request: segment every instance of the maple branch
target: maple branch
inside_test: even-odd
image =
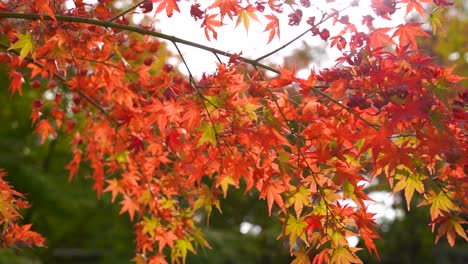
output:
[[[56,15],[55,18],[59,21],[80,23],[96,25],[110,28],[114,28],[137,33],[144,35],[148,35],[167,40],[173,43],[179,43],[208,51],[214,54],[229,57],[233,56],[234,54],[229,52],[220,50],[197,43],[176,37],[167,35],[163,33],[153,31],[137,27],[93,19],[78,17]],[[40,14],[7,12],[0,12],[0,18],[12,18],[32,20],[37,20],[41,19]],[[373,128],[378,128],[378,126],[371,123],[363,118],[362,117],[327,94],[317,89],[314,89],[317,93],[343,108]],[[237,59],[247,63],[255,67],[259,67],[275,73],[280,74],[279,70],[273,68],[264,64],[260,63],[258,59],[253,60],[238,55]],[[92,99],[81,93],[87,101],[94,105],[99,106],[97,103],[93,103]],[[53,20],[52,16],[42,15],[44,20]],[[100,111],[107,114],[103,108],[97,107]],[[325,21],[331,16],[321,20]],[[341,11],[349,7],[348,6],[339,11]],[[263,59],[264,55],[260,59]],[[322,21],[318,23],[323,23]]]
[[[105,21],[89,18],[55,15],[56,20],[64,22],[71,22],[101,26],[103,27],[119,29],[131,32],[139,33],[139,34],[152,36],[158,38],[167,40],[174,43],[178,43],[193,47],[226,57],[230,57],[235,54],[210,47],[197,43],[162,33],[133,26],[126,25]],[[42,18],[39,14],[27,13],[4,12],[0,12],[0,18],[13,18],[29,20],[38,20]],[[259,67],[278,74],[280,73],[278,70],[254,60],[239,56],[238,60],[245,62],[253,66]],[[43,14],[42,17],[43,20],[52,20],[54,19],[50,16]]]
[[[184,56],[183,55],[176,42],[172,42],[176,49],[182,61],[188,72],[189,76],[190,83],[195,86],[196,90],[197,89],[195,81],[188,65],[186,61]]]
[[[139,2],[125,10],[121,12],[107,20],[108,22],[112,22],[122,16],[123,16],[128,13],[135,9],[142,4],[148,0],[143,0]]]

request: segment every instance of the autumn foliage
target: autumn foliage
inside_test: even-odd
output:
[[[360,1],[350,1],[345,5],[316,6],[313,1],[242,1],[232,0],[194,1],[187,10],[176,0],[133,1],[131,5],[118,10],[112,0],[101,0],[89,5],[83,1],[14,0],[0,2],[0,62],[7,65],[12,101],[27,87],[53,93],[54,100],[39,98],[32,103],[31,122],[43,143],[60,131],[73,136],[70,145],[73,156],[68,166],[70,181],[80,173],[79,167],[84,163],[92,168],[91,176],[98,197],[108,192],[134,222],[136,238],[136,263],[184,262],[188,252],[195,253],[197,246],[209,247],[194,216],[201,213],[209,215],[213,208],[221,210],[222,198],[229,194],[229,189],[245,185],[245,192],[258,193],[258,198],[266,201],[269,215],[285,225],[279,235],[288,241],[296,263],[360,263],[354,247],[349,246],[346,237],[361,236],[368,250],[379,256],[373,241],[379,238],[373,217],[367,210],[370,200],[365,185],[384,181],[392,192],[403,191],[409,211],[416,196],[420,206],[427,206],[437,238],[446,237],[450,245],[454,245],[456,235],[467,240],[465,220],[468,206],[468,122],[468,91],[458,83],[464,78],[453,74],[454,68],[437,65],[418,48],[418,37],[428,37],[442,30],[440,21],[429,21],[433,31],[428,33],[426,19],[432,11],[450,6],[452,2],[440,0],[370,0],[372,13],[358,15],[359,24],[353,24],[343,10],[357,8]],[[130,18],[133,12],[148,13],[149,17],[182,15],[191,16],[207,39],[217,39],[219,29],[233,22],[248,29],[251,23],[264,23],[264,43],[281,38],[280,28],[307,24],[311,27],[303,34],[305,39],[328,41],[330,47],[341,52],[335,67],[310,71],[307,77],[298,77],[295,67],[265,65],[261,62],[279,49],[255,59],[211,48],[160,33],[155,29],[132,23]],[[181,75],[173,66],[157,59],[164,38],[178,50],[179,45],[190,45],[230,60],[219,61],[217,68],[199,78]],[[45,241],[37,234],[29,231],[30,225],[19,226],[14,222],[20,217],[16,209],[25,207],[22,197],[1,179],[0,184],[0,223],[4,226],[1,241],[8,248],[18,243],[41,246]],[[392,20],[397,9],[415,13],[422,21],[403,23],[395,27],[375,27],[374,20]],[[305,16],[310,9],[321,12],[320,16]]]

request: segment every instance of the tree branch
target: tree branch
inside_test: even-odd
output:
[[[226,57],[230,57],[234,54],[183,39],[157,32],[133,26],[119,24],[111,22],[88,18],[56,15],[55,17],[57,21],[80,23],[96,25],[110,28],[114,28],[137,33],[144,35],[148,35],[167,40],[173,43],[178,43],[190,46],[211,52],[216,55],[221,55]],[[314,91],[338,105],[371,127],[378,129],[377,125],[371,123],[363,118],[355,112],[327,94],[314,87]],[[5,12],[0,12],[0,18],[13,18],[29,20],[37,20],[41,19],[40,14]],[[270,56],[270,53],[255,60],[250,59],[240,56],[236,59],[247,63],[255,67],[259,67],[275,73],[280,74],[279,70],[273,68],[258,62],[262,58]],[[102,112],[108,117],[108,115],[106,111],[90,98],[86,95],[79,91],[78,91],[84,98]],[[43,15],[43,20],[53,20],[53,18],[47,15]],[[324,18],[320,23],[321,23],[329,18]],[[276,52],[283,48],[281,48],[274,51]]]
[[[228,52],[217,49],[193,42],[183,39],[157,32],[133,26],[126,25],[105,21],[90,18],[86,18],[69,16],[55,15],[56,21],[80,23],[96,25],[105,27],[118,29],[156,37],[167,40],[174,43],[178,43],[190,46],[216,54],[227,57],[231,57],[233,53]],[[13,18],[29,20],[37,20],[41,19],[40,14],[7,12],[0,12],[0,18]],[[280,74],[279,70],[273,68],[258,62],[258,61],[239,56],[238,60],[245,62],[251,65],[259,67],[275,73]],[[44,20],[52,20],[54,19],[46,14],[42,15]]]

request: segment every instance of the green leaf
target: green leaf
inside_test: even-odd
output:
[[[294,251],[293,253],[296,258],[290,263],[293,264],[311,264],[310,259],[307,252],[303,250],[299,251]]]
[[[247,103],[242,107],[244,112],[253,120],[257,120],[258,119],[257,115],[255,111],[257,108],[257,106],[253,104],[249,103]]]
[[[198,197],[195,201],[193,207],[194,210],[197,210],[203,207],[207,214],[208,219],[210,215],[212,210],[213,203],[220,213],[221,209],[219,201],[214,197],[210,187],[203,183],[197,191],[197,195]]]
[[[195,254],[196,254],[196,252],[193,247],[190,241],[183,239],[185,240],[177,240],[171,252],[171,258],[174,259],[178,258],[182,258],[182,263],[184,263],[186,262],[186,258],[188,251],[190,251]]]
[[[442,191],[441,191],[437,194],[433,191],[431,190],[428,195],[428,198],[420,204],[418,206],[431,204],[430,212],[431,216],[432,219],[436,219],[439,216],[443,215],[442,212],[449,212],[452,210],[459,210],[459,207],[453,203],[451,199],[454,197],[448,197],[447,194]]]
[[[335,230],[328,228],[326,233],[330,233],[331,230],[331,237],[332,247],[340,247],[348,244],[347,240],[345,238],[341,232],[337,230]]]
[[[205,238],[204,233],[199,229],[197,229],[193,234],[196,246],[198,245],[202,245],[202,246],[207,248],[212,249],[208,242]]]
[[[442,12],[443,10],[442,8],[438,8],[431,13],[429,18],[431,27],[432,29],[432,33],[435,35],[439,29],[440,31],[445,38],[446,34],[446,33],[442,25],[441,19],[442,20],[443,20],[443,16]]]
[[[341,247],[335,250],[334,250],[333,254],[331,258],[331,263],[362,263],[362,262],[354,253],[350,252],[347,248]]]
[[[151,237],[154,237],[155,231],[156,229],[159,225],[159,220],[153,216],[152,215],[151,219],[147,217],[144,217],[143,224],[143,228],[142,233],[145,234],[150,234]]]
[[[264,107],[263,112],[266,123],[271,125],[276,126],[280,123],[273,115],[270,109]]]
[[[8,50],[14,49],[16,50],[20,50],[20,59],[23,59],[31,53],[33,57],[35,56],[33,52],[34,50],[34,45],[30,32],[25,33],[27,34],[17,34],[16,36],[19,40],[11,46]]]
[[[395,178],[400,180],[394,188],[393,193],[405,189],[405,196],[408,210],[410,210],[410,203],[415,190],[420,193],[424,193],[424,185],[423,180],[427,179],[427,176],[420,174],[415,174],[413,173],[406,168],[402,170],[397,170],[397,174]]]
[[[290,215],[287,222],[285,231],[286,235],[289,235],[290,244],[291,250],[295,245],[298,237],[302,239],[303,241],[307,241],[306,239],[304,230],[307,225],[307,223],[305,222],[303,217],[302,217],[298,219],[292,215]]]
[[[198,142],[197,146],[201,146],[203,144],[207,142],[213,144],[211,145],[216,145],[217,141],[216,137],[217,133],[223,129],[223,125],[221,124],[216,124],[215,123],[214,128],[212,124],[208,122],[205,122],[199,130],[202,131],[202,135]]]
[[[297,190],[294,186],[292,191],[293,195],[289,198],[287,202],[287,206],[294,205],[294,209],[296,213],[296,216],[299,217],[302,211],[304,206],[308,206],[310,205],[310,201],[311,191],[303,186],[300,186]]]
[[[212,96],[204,95],[204,98],[209,102],[205,104],[207,108],[219,108],[223,106],[224,102],[224,98],[220,96]]]

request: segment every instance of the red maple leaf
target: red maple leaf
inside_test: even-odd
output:
[[[400,24],[397,28],[397,29],[392,36],[392,38],[398,36],[399,38],[399,46],[403,46],[409,43],[413,49],[417,50],[416,36],[423,36],[427,37],[431,36],[420,27],[421,23],[408,23],[406,24]]]
[[[17,90],[20,96],[21,94],[22,96],[22,74],[16,71],[12,70],[11,72],[10,70],[9,76],[11,79],[9,88],[11,92],[11,95],[14,95]]]
[[[383,47],[385,45],[391,45],[395,44],[395,43],[391,37],[387,34],[386,33],[393,29],[391,28],[379,28],[377,29],[376,29],[370,33],[368,38],[369,40],[369,46],[375,48]]]
[[[56,135],[56,133],[54,129],[50,124],[49,122],[45,120],[41,120],[38,124],[35,130],[35,132],[40,134],[41,136],[41,144],[43,144],[48,136],[49,136],[49,134],[55,137]]]
[[[308,225],[304,228],[304,232],[306,232],[309,230],[313,231],[315,229],[323,229],[322,222],[321,224],[321,219],[324,217],[322,216],[311,215],[311,216],[305,218],[304,220],[307,224]]]
[[[72,160],[65,168],[69,170],[70,171],[68,179],[68,181],[71,181],[76,174],[79,168],[81,161],[82,152],[78,149],[73,152],[73,158]]]
[[[171,231],[162,231],[164,232],[160,232],[155,235],[155,240],[159,241],[159,252],[163,252],[162,251],[166,245],[167,245],[172,248],[174,246],[174,242],[177,238],[177,236]]]

